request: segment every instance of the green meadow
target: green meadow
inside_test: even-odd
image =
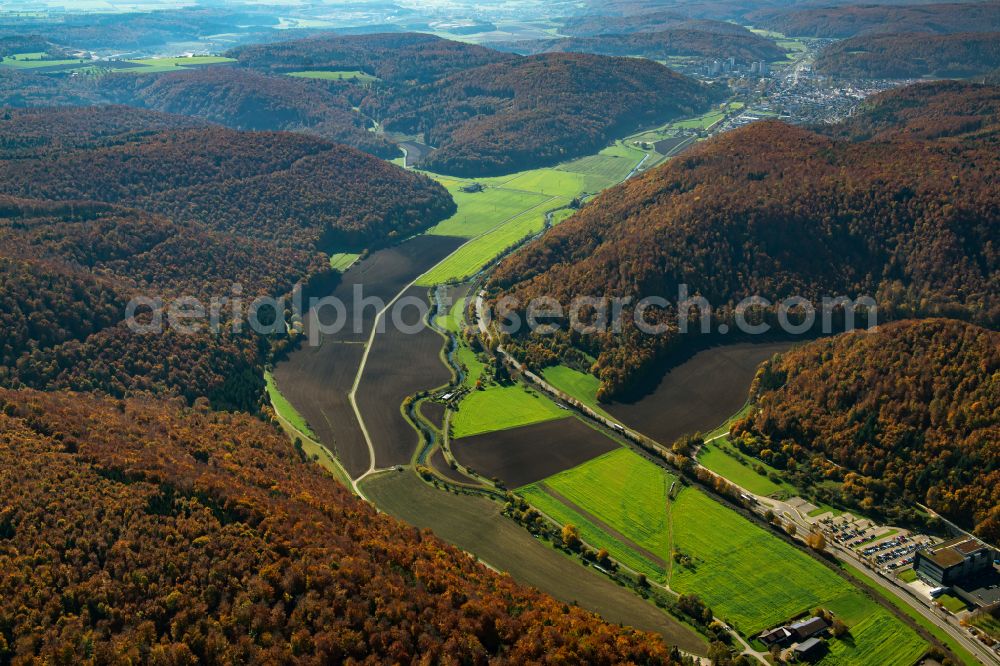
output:
[[[528,390],[519,385],[511,386],[491,386],[483,390],[473,390],[462,400],[459,410],[453,414],[451,421],[454,438],[459,438],[569,417],[569,413],[559,408],[547,398],[533,391]]]

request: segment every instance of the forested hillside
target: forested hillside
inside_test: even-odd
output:
[[[106,11],[62,12],[52,15],[47,12],[7,12],[0,16],[0,36],[15,36],[21,34],[41,35],[58,44],[93,49],[111,49],[128,51],[179,42],[189,42],[215,35],[225,34],[241,40],[252,38],[256,32],[261,38],[273,35],[277,22],[273,16],[269,18],[251,10],[233,10],[221,7],[188,7],[176,6],[170,11]],[[233,33],[234,24],[241,29],[238,35]]]
[[[591,37],[580,37],[546,40],[534,40],[501,44],[496,47],[522,54],[532,54],[558,52],[574,52],[616,56],[634,56],[657,60],[661,60],[671,56],[734,57],[739,61],[766,60],[779,60],[785,54],[774,42],[737,26],[742,32],[720,32],[695,28],[681,27],[662,31],[625,34],[619,35],[607,34]]]
[[[897,519],[913,514],[915,503],[921,503],[996,542],[1000,537],[1000,432],[1000,333],[953,320],[924,320],[885,325],[872,332],[857,332],[811,343],[781,355],[760,369],[753,397],[760,409],[752,417],[733,424],[732,441],[742,450],[811,484],[826,480],[844,481],[837,497],[868,511],[879,508]]]
[[[945,139],[967,142],[995,143],[1000,140],[1000,88],[955,81],[937,81],[889,90],[866,99],[862,106],[863,113],[858,113],[836,125],[824,127],[822,131],[836,137],[854,140]]]
[[[365,93],[355,90],[358,99],[352,101],[348,85],[283,76],[266,76],[248,70],[223,66],[198,69],[153,76],[138,76],[127,73],[103,77],[99,83],[99,93],[109,101],[206,119],[237,129],[301,131],[358,148],[375,155],[387,158],[395,157],[400,152],[383,138],[369,131],[369,121],[353,108]]]
[[[326,35],[305,39],[241,47],[226,54],[237,59],[241,65],[259,70],[282,73],[306,70],[361,71],[393,84],[432,83],[449,74],[478,67],[487,64],[512,60],[512,56],[479,46],[447,40],[429,34],[413,33],[384,33],[380,34],[347,36]]]
[[[931,33],[944,34],[966,32],[987,32],[1000,30],[1000,2],[908,4],[847,4],[836,6],[767,8],[748,14],[747,18],[751,23],[792,36],[805,36],[831,38],[845,38],[865,34],[892,33]]]
[[[489,287],[495,296],[512,295],[524,306],[535,296],[553,296],[568,306],[574,296],[662,297],[676,305],[679,284],[687,284],[691,294],[704,296],[713,305],[713,325],[734,325],[733,306],[747,296],[758,295],[775,302],[795,294],[818,304],[821,297],[869,295],[878,301],[879,321],[916,315],[950,315],[995,325],[1000,319],[1000,260],[995,247],[996,201],[1000,200],[1000,168],[993,145],[970,142],[841,142],[777,122],[762,122],[719,136],[665,165],[603,194],[568,220],[500,265]],[[597,359],[591,370],[602,380],[601,398],[629,395],[685,344],[703,344],[695,319],[691,336],[678,339],[675,305],[646,312],[647,321],[668,326],[665,335],[643,335],[626,307],[622,333],[519,335],[509,345],[535,367],[584,351]],[[764,315],[775,324],[773,306]]]
[[[234,132],[182,118],[120,107],[9,111],[0,125],[0,189],[19,196],[0,196],[0,282],[4,283],[0,382],[50,389],[65,388],[124,396],[143,391],[182,396],[190,402],[205,396],[219,409],[258,410],[263,396],[262,375],[267,343],[248,330],[234,331],[226,315],[218,335],[204,329],[195,334],[138,335],[125,327],[125,304],[135,296],[169,299],[187,296],[207,305],[212,298],[230,297],[237,283],[248,302],[260,295],[284,295],[296,284],[330,272],[324,251],[345,249],[344,242],[376,247],[448,216],[455,206],[443,188],[424,178],[348,148],[295,134]]]
[[[856,78],[917,78],[926,76],[941,77],[964,77],[987,72],[1000,66],[1000,32],[968,32],[944,35],[918,33],[860,36],[834,43],[822,51],[816,61],[816,71],[828,75]]]
[[[381,80],[358,105],[364,114],[377,120],[386,131],[418,136],[435,149],[421,164],[425,168],[453,175],[470,176],[496,175],[546,165],[594,152],[613,138],[640,127],[704,109],[715,98],[712,90],[651,61],[590,55],[545,55],[522,57],[425,35],[390,34],[353,37],[324,37],[235,50],[232,54],[245,66],[269,72],[314,71],[362,71]]]
[[[369,660],[409,663],[418,660],[517,663],[552,660],[598,663],[677,663],[657,637],[604,623],[595,616],[518,585],[429,534],[404,525],[361,502],[295,451],[281,432],[250,417],[226,415],[148,399],[117,401],[76,394],[0,390],[0,567],[0,663],[57,662],[240,663],[340,663]]]
[[[555,163],[568,158],[594,152],[615,137],[639,126],[706,107],[712,96],[703,86],[658,64],[640,59],[614,58],[581,54],[550,54],[519,59],[511,63],[500,63],[454,74],[438,82],[415,89],[403,98],[390,100],[386,113],[386,128],[407,132],[422,132],[437,149],[423,164],[429,169],[459,175],[498,174]]]
[[[745,28],[738,24],[717,20],[691,19],[684,10],[666,10],[664,11],[647,11],[622,15],[587,15],[565,19],[559,30],[561,34],[577,37],[583,37],[603,35],[623,35],[637,33],[650,33],[668,30],[689,30],[722,34],[740,35],[746,32]]]
[[[73,111],[26,110],[9,112],[10,119],[0,123],[0,189],[12,195],[28,198],[62,200],[85,199],[130,205],[180,221],[198,222],[211,229],[313,250],[321,243],[347,243],[371,246],[423,228],[453,212],[454,205],[444,189],[424,176],[408,172],[344,146],[293,133],[246,133],[211,126],[163,132],[134,132],[131,124],[112,139],[91,140]],[[128,110],[102,108],[86,112],[103,118],[106,113],[118,123]],[[22,146],[26,134],[38,133],[38,150],[26,151]],[[86,145],[66,146],[62,135],[78,137]],[[138,124],[148,115],[136,110]],[[71,118],[72,128],[59,124]],[[14,146],[13,156],[4,148]]]

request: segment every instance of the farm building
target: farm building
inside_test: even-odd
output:
[[[477,182],[474,182],[469,184],[462,187],[461,191],[465,193],[477,193],[481,192],[485,189],[482,184]]]
[[[793,624],[789,628],[799,640],[804,640],[809,639],[825,631],[829,626],[828,622],[822,617],[811,617],[807,619]]]
[[[772,629],[760,634],[759,639],[767,646],[776,645],[785,645],[793,641],[807,641],[822,633],[830,626],[825,618],[813,616],[797,622]]]
[[[811,655],[818,652],[820,647],[822,646],[822,641],[814,637],[796,644],[792,649],[797,656],[801,658],[807,658]]]
[[[768,630],[760,634],[759,638],[764,645],[769,647],[774,644],[781,645],[785,643],[792,637],[792,633],[788,627],[783,626]]]
[[[948,587],[990,572],[997,554],[993,549],[977,539],[970,537],[958,537],[928,548],[922,548],[916,552],[914,569],[921,578],[933,585]]]

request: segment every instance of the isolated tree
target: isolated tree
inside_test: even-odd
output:
[[[818,552],[824,552],[826,545],[826,540],[824,535],[820,532],[813,532],[808,535],[806,540],[809,547]]]
[[[576,551],[581,545],[578,528],[572,524],[567,524],[563,526],[561,533],[561,537],[564,544],[569,548]]]
[[[831,632],[835,638],[841,638],[849,634],[849,628],[843,621],[839,619],[835,619],[832,624],[831,628]]]

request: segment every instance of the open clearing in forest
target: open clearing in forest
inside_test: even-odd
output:
[[[338,456],[350,474],[356,477],[368,469],[370,462],[368,447],[347,397],[355,379],[374,320],[376,307],[365,307],[359,314],[362,325],[359,331],[354,332],[354,286],[361,285],[364,297],[376,297],[387,303],[418,275],[457,247],[461,240],[447,237],[426,235],[412,238],[398,246],[376,252],[347,271],[332,294],[347,306],[347,325],[339,332],[320,336],[320,345],[314,346],[305,341],[274,369],[274,375],[284,395],[309,424],[321,442]],[[306,331],[312,331],[317,319],[328,326],[335,321],[336,315],[331,307],[319,312],[310,312],[305,318]],[[429,352],[433,361],[445,372],[437,358],[442,340],[435,333],[426,332],[436,338],[436,346]],[[379,405],[376,413],[389,411],[385,405]],[[390,410],[398,412],[402,398]]]
[[[376,467],[382,468],[409,463],[419,441],[418,431],[404,418],[400,408],[405,399],[423,389],[447,384],[452,375],[440,361],[439,353],[444,341],[440,334],[428,327],[415,308],[408,308],[400,313],[400,327],[390,316],[383,333],[376,333],[364,372],[356,395],[357,403],[376,452]],[[419,299],[426,304],[426,289],[412,286],[402,298]]]
[[[696,593],[720,616],[747,637],[819,607],[828,608],[858,630],[853,644],[844,642],[831,649],[845,663],[879,666],[885,663],[908,666],[925,646],[917,635],[820,562],[694,488],[676,486],[673,500],[668,499],[675,476],[627,449],[619,449],[518,491],[525,499],[558,522],[576,524],[583,539],[595,548],[606,548],[614,558],[660,582],[667,582],[676,593]],[[899,640],[900,656],[881,654],[882,644]]]
[[[571,413],[558,407],[549,399],[536,391],[516,384],[500,386],[495,385],[482,390],[472,390],[462,401],[458,410],[451,417],[452,433],[455,439],[558,419],[568,419]]]
[[[24,53],[11,55],[0,58],[0,66],[16,69],[43,69],[48,68],[59,69],[85,66],[96,63],[88,59],[46,59],[49,55],[43,52],[37,53]]]
[[[509,489],[536,482],[560,471],[571,468],[618,447],[615,442],[576,418],[569,418],[458,439],[451,441],[451,450],[461,464],[488,478],[500,478]]]
[[[311,70],[309,71],[299,71],[286,73],[288,76],[299,78],[340,81],[352,81],[364,83],[379,81],[379,78],[357,70],[345,71],[319,70]]]
[[[654,605],[590,569],[584,567],[535,538],[522,527],[501,515],[501,505],[481,497],[456,495],[433,489],[409,472],[383,474],[364,480],[362,490],[380,509],[417,527],[431,529],[441,538],[475,555],[491,565],[509,573],[518,582],[535,587],[566,603],[577,603],[611,621],[658,633],[669,643],[696,654],[707,655],[707,645],[704,639]]]
[[[751,384],[759,365],[774,354],[792,347],[792,342],[771,342],[758,344],[742,343],[711,348],[700,352],[667,372],[653,392],[632,403],[617,403],[604,406],[605,410],[623,423],[667,446],[683,435],[699,431],[706,432],[722,424],[746,402]]]
[[[344,273],[360,258],[360,254],[352,253],[337,253],[330,256],[329,264],[332,269]]]

